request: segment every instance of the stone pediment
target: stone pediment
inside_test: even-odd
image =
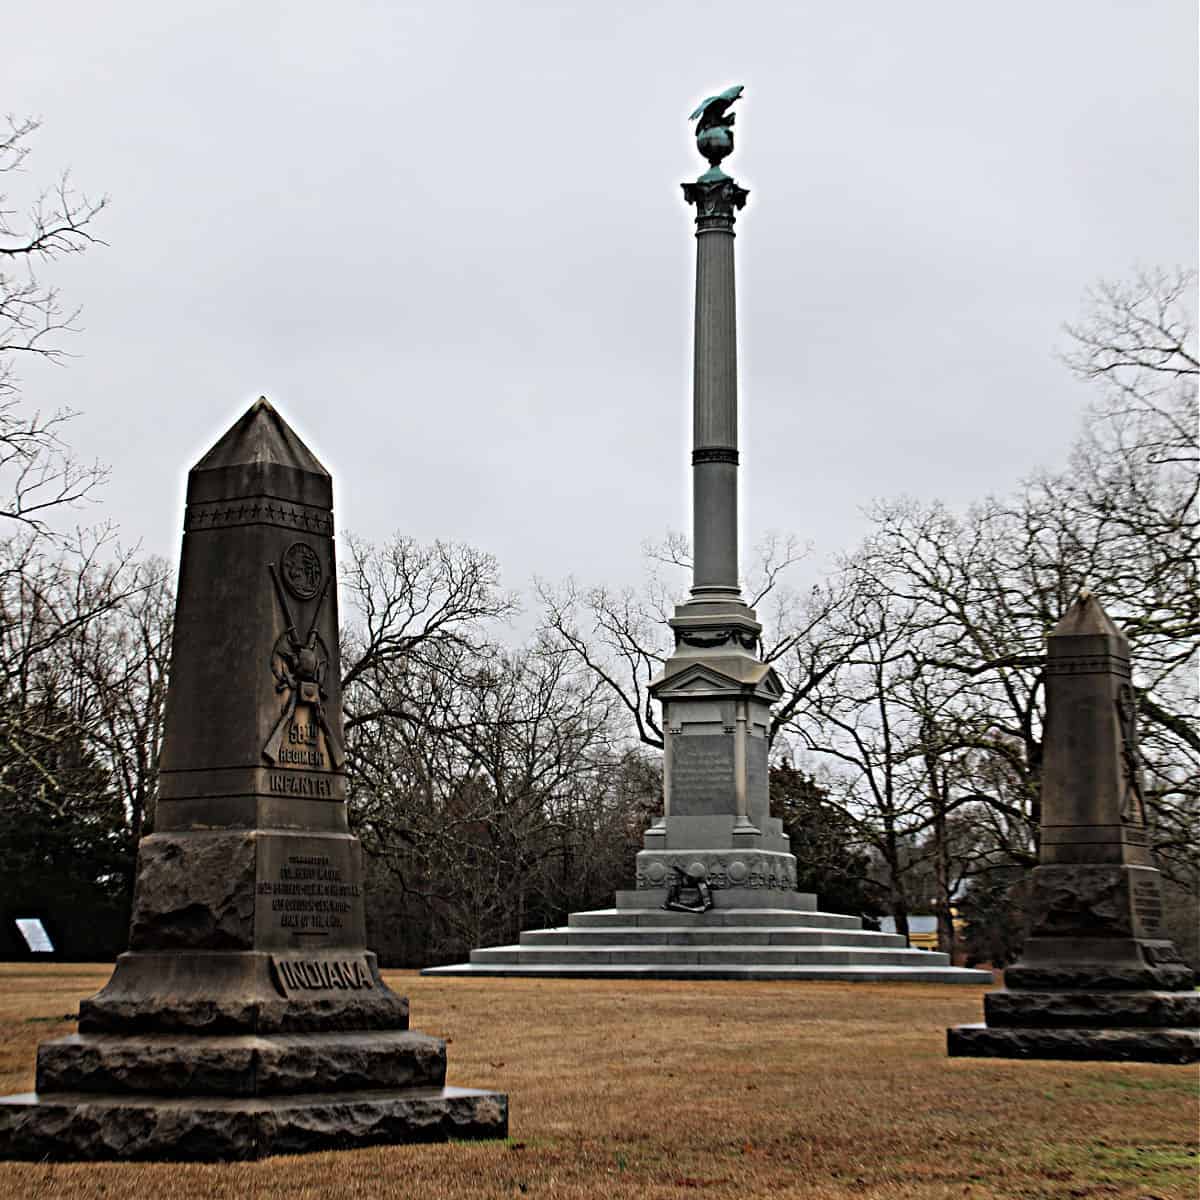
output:
[[[651,682],[650,691],[659,699],[680,695],[691,695],[735,692],[741,694],[752,691],[773,702],[783,695],[783,687],[774,669],[767,664],[739,655],[729,655],[681,662],[669,660],[662,673]]]

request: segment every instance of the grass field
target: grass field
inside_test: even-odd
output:
[[[177,1198],[444,1197],[785,1197],[1116,1197],[1194,1200],[1197,1194],[1197,1071],[1188,1067],[947,1059],[944,1027],[981,1018],[981,988],[965,987],[763,983],[423,979],[406,972],[388,972],[389,983],[412,998],[413,1027],[448,1039],[449,1083],[500,1089],[510,1096],[511,1137],[503,1143],[386,1147],[232,1165],[0,1164],[0,1198],[62,1197],[165,1200]],[[67,1015],[108,977],[108,966],[0,966],[0,1093],[32,1089],[35,1044],[74,1029]]]

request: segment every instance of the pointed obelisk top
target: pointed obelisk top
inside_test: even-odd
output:
[[[1126,640],[1120,629],[1114,624],[1090,590],[1084,587],[1051,632],[1050,637],[1102,636]]]
[[[264,496],[332,508],[331,477],[322,464],[265,397],[260,397],[191,469],[188,482],[188,503],[194,503],[254,496]]]
[[[268,463],[328,476],[326,469],[264,396],[255,401],[245,413],[196,464],[193,470],[205,470]]]

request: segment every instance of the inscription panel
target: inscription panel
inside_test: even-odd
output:
[[[305,837],[260,834],[257,867],[255,941],[262,948],[308,948],[316,952],[364,944],[364,928],[361,873],[357,841],[343,837]]]
[[[1131,890],[1134,915],[1144,935],[1151,938],[1161,936],[1163,909],[1160,886],[1157,881],[1152,879],[1133,879]]]
[[[734,743],[732,734],[674,735],[671,740],[671,815],[712,815],[735,812],[736,807],[734,784]]]
[[[341,772],[317,774],[300,767],[274,769],[262,766],[222,766],[209,769],[185,771],[163,771],[160,775],[160,802],[195,802],[222,797],[238,798],[258,795],[324,801],[345,801],[347,776]],[[301,823],[294,819],[283,824],[293,826]]]

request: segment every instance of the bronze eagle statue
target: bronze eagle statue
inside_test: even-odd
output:
[[[717,95],[705,99],[690,116],[689,120],[700,119],[696,131],[697,136],[709,128],[727,128],[734,123],[735,114],[727,113],[727,109],[741,96],[744,90],[744,85],[736,85]]]

